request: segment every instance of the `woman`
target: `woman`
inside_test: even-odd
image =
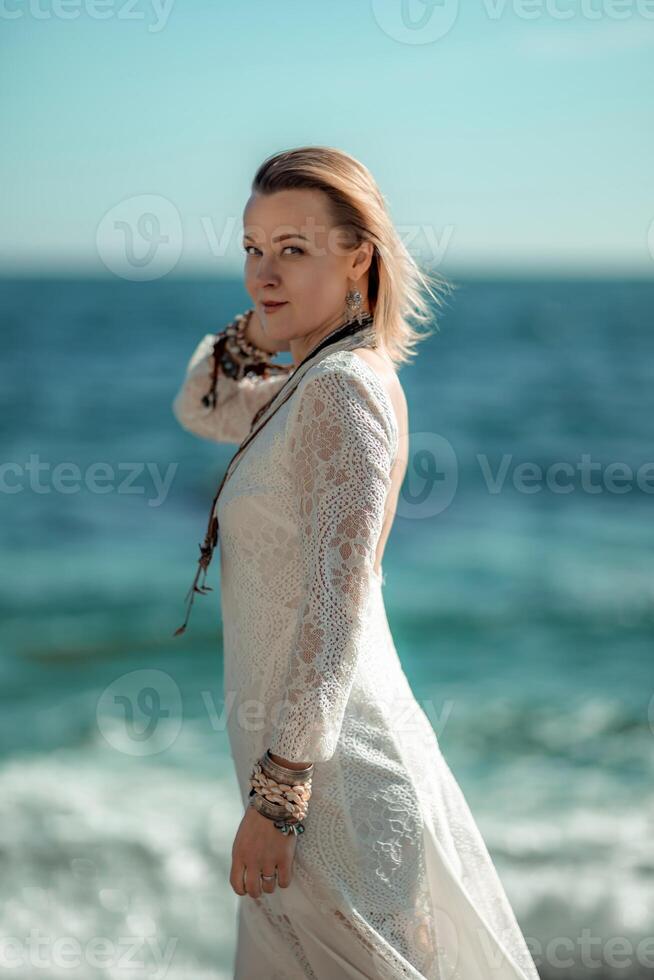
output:
[[[408,459],[407,405],[395,370],[421,338],[406,319],[427,320],[428,310],[420,284],[438,299],[398,238],[374,180],[362,163],[332,148],[309,147],[276,154],[259,167],[244,214],[245,284],[254,306],[222,332],[205,336],[192,356],[173,409],[181,425],[204,438],[240,443],[214,500],[191,599],[220,534],[225,699],[229,707],[228,734],[245,811],[233,843],[230,882],[241,902],[235,970],[237,980],[312,978],[450,978],[454,980],[536,980],[539,976],[488,852],[424,712],[415,700],[395,650],[384,609],[382,558]],[[291,352],[291,365],[274,365],[273,354]]]

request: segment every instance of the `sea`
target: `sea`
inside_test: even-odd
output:
[[[129,281],[24,278],[0,281],[2,461],[0,711],[0,895],[2,975],[8,978],[227,980],[231,977],[238,901],[229,883],[232,842],[242,815],[228,742],[222,683],[219,562],[214,560],[185,634],[173,636],[183,617],[214,490],[236,447],[204,440],[181,428],[170,409],[195,345],[250,305],[241,282],[216,279]],[[654,280],[460,278],[439,309],[413,360],[399,368],[410,411],[410,459],[395,522],[384,556],[384,594],[389,623],[405,672],[479,825],[543,979],[654,977]]]

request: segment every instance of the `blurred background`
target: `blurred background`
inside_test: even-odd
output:
[[[479,824],[544,980],[654,977],[653,577],[654,257],[654,8],[643,0],[423,2],[211,3],[194,0],[7,0],[0,13],[1,96],[0,313],[2,320],[2,646],[0,652],[0,886],[2,974],[10,978],[226,980],[232,975],[237,898],[228,883],[231,847],[241,814],[224,723],[218,563],[208,577],[214,591],[196,600],[188,633],[176,638],[214,490],[235,448],[203,441],[178,427],[170,407],[196,343],[250,305],[242,284],[241,215],[256,167],[274,151],[307,144],[334,145],[360,158],[375,176],[409,250],[424,268],[444,275],[455,287],[435,317],[437,328],[400,375],[410,407],[412,453],[396,522],[384,557],[386,607],[406,673]]]

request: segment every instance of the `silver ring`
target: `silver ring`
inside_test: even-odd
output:
[[[261,878],[265,880],[275,880],[276,876],[275,874],[271,875],[269,875],[261,874]]]

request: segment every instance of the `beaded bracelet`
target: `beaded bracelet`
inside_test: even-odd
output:
[[[293,365],[274,364],[269,353],[246,339],[245,331],[255,309],[251,309],[239,315],[223,330],[217,333],[212,352],[212,370],[210,390],[202,397],[202,403],[207,407],[216,407],[216,388],[219,373],[238,381],[249,375],[266,378],[274,374],[287,373],[292,369]]]
[[[249,805],[274,822],[275,827],[285,833],[303,833],[305,829],[302,819],[306,816],[308,802],[311,795],[311,778],[313,770],[313,764],[302,770],[289,769],[274,762],[270,756],[270,750],[265,753],[254,765],[250,779]]]

